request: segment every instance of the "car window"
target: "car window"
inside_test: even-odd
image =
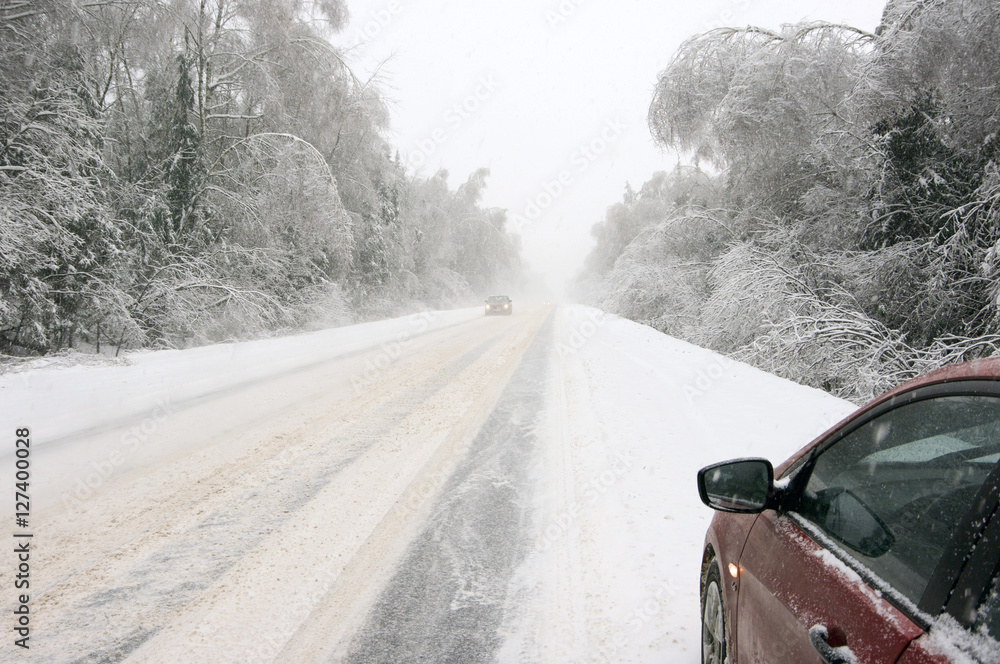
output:
[[[796,511],[842,544],[849,553],[916,604],[979,489],[995,465],[1000,448],[1000,399],[984,396],[949,396],[915,402],[889,411],[857,429],[818,456],[806,486],[805,494]]]

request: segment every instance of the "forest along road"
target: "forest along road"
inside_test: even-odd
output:
[[[36,448],[32,461],[36,470],[36,575],[32,582],[32,662],[312,662],[493,661],[501,645],[499,633],[509,584],[531,545],[531,470],[535,453],[533,432],[542,411],[553,356],[553,312],[548,307],[518,312],[516,316],[475,319],[409,339],[403,353],[382,346],[184,403],[171,404],[145,433],[142,447],[124,460],[114,457],[128,427],[67,437]],[[106,481],[84,488],[76,474],[108,466]]]

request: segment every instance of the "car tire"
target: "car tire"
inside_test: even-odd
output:
[[[701,605],[701,658],[702,664],[725,664],[727,656],[727,646],[725,622],[724,595],[719,567],[716,560],[711,561],[705,583]]]

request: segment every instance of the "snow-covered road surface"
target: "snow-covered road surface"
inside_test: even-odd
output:
[[[734,456],[761,455],[779,461],[853,409],[851,405],[589,308],[519,307],[516,316],[483,318],[479,309],[424,315],[313,335],[263,342],[140,355],[129,367],[42,368],[0,376],[0,419],[6,431],[26,425],[34,429],[33,474],[32,646],[29,661],[7,641],[0,646],[0,661],[50,662],[696,662],[698,658],[697,578],[703,534],[711,513],[698,502],[693,473],[702,465]],[[0,483],[12,486],[13,456],[0,456]],[[3,614],[10,617],[14,596],[0,595]],[[4,505],[3,518],[13,519],[13,505]]]

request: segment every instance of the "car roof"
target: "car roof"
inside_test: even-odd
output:
[[[946,366],[915,377],[876,397],[818,436],[774,469],[777,475],[783,473],[820,441],[825,438],[833,431],[865,412],[872,410],[902,394],[924,387],[962,381],[979,380],[1000,380],[1000,357],[991,357]]]
[[[900,395],[920,388],[954,382],[976,380],[1000,380],[1000,357],[990,357],[949,365],[936,369],[911,379],[876,397],[866,404],[857,412],[850,415],[846,419],[854,418],[860,411],[870,410]]]
[[[929,385],[968,380],[1000,380],[1000,357],[991,357],[950,365],[934,370],[903,383],[873,400],[878,403],[901,393]]]

